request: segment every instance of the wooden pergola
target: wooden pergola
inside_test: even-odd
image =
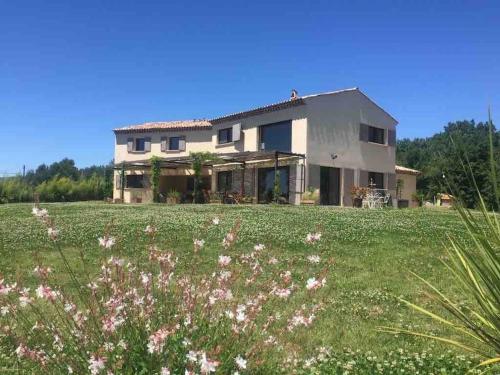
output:
[[[305,160],[305,154],[280,151],[246,151],[242,152],[217,154],[215,159],[203,162],[203,167],[207,167],[212,169],[225,166],[236,165],[240,166],[243,174],[241,181],[241,193],[245,194],[244,179],[245,167],[250,164],[256,164],[266,162],[272,162],[274,166],[275,179],[278,172],[279,162],[285,160]],[[141,160],[143,161],[123,162],[114,164],[114,169],[121,171],[120,177],[121,181],[121,198],[123,201],[125,185],[124,182],[126,170],[141,170],[151,168],[151,160]],[[188,169],[192,164],[193,158],[189,156],[175,157],[160,158],[160,168],[169,169],[185,168]]]

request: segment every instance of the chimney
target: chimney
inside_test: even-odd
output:
[[[298,99],[298,91],[296,89],[292,89],[291,93],[290,100],[294,100]]]

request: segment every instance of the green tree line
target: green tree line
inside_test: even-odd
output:
[[[25,176],[17,175],[19,176],[0,178],[0,203],[19,202],[28,202],[32,201],[35,193],[39,195],[41,201],[50,202],[94,200],[101,200],[112,196],[113,178],[113,168],[112,163],[101,166],[93,166],[85,168],[77,168],[73,160],[66,158],[58,162],[53,163],[49,165],[43,164],[39,165],[36,169],[28,171]]]
[[[476,124],[474,120],[448,123],[442,131],[428,138],[402,139],[397,142],[397,164],[416,169],[423,173],[417,177],[417,191],[428,200],[433,200],[439,193],[450,193],[457,197],[469,208],[475,208],[479,206],[478,195],[474,185],[474,179],[477,184],[479,190],[489,209],[496,208],[495,193],[491,179],[489,157],[489,127],[487,122],[480,122]],[[495,166],[499,171],[500,149],[500,134],[493,125],[492,134]]]

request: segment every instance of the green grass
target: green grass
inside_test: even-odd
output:
[[[327,346],[340,353],[346,348],[372,353],[380,357],[401,349],[411,352],[429,350],[436,355],[444,354],[450,348],[412,337],[384,334],[376,331],[376,327],[384,325],[417,328],[427,332],[442,333],[443,327],[403,306],[394,296],[423,304],[427,304],[422,285],[407,275],[410,269],[461,300],[439,258],[445,255],[443,244],[449,234],[459,239],[464,231],[459,217],[455,211],[420,209],[370,211],[357,209],[339,209],[324,207],[198,205],[113,205],[98,203],[73,203],[69,204],[45,204],[61,232],[61,244],[76,266],[81,249],[90,266],[87,270],[79,269],[81,277],[88,273],[95,273],[103,252],[98,246],[97,238],[102,235],[106,224],[113,223],[112,233],[117,239],[117,249],[123,256],[145,260],[147,240],[142,232],[145,226],[152,223],[158,228],[158,242],[163,248],[172,250],[187,260],[191,255],[193,238],[205,238],[206,245],[202,252],[207,271],[220,252],[222,239],[236,221],[241,219],[241,229],[234,252],[249,251],[256,243],[264,243],[270,253],[280,259],[303,254],[305,260],[296,264],[291,270],[297,278],[305,280],[310,276],[306,256],[312,254],[335,259],[333,275],[327,282],[328,293],[327,306],[311,329],[301,333],[296,342],[306,343],[312,354],[319,346]],[[54,266],[55,270],[63,270],[58,255],[47,239],[46,230],[31,214],[31,205],[17,204],[13,205],[0,205],[0,272],[7,280],[26,279],[34,281],[31,272],[36,263],[35,254]],[[311,247],[303,243],[308,232],[320,231],[323,235],[319,243]],[[205,231],[206,223],[215,216],[221,217],[221,225]]]

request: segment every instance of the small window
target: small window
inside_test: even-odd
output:
[[[218,172],[217,177],[217,190],[220,192],[227,192],[232,190],[232,171],[221,171],[223,172]]]
[[[232,142],[232,128],[227,128],[219,130],[218,135],[218,142],[219,144],[223,144]]]
[[[182,139],[179,137],[170,137],[169,140],[169,150],[179,150],[180,139]]]
[[[369,187],[371,187],[377,189],[384,189],[384,175],[383,173],[375,172],[369,172],[368,175],[368,181]]]
[[[134,151],[145,151],[145,138],[136,138],[135,141],[135,146]]]
[[[377,143],[381,144],[385,144],[385,133],[384,129],[369,126],[368,131],[368,138],[369,142]]]
[[[144,176],[142,175],[126,175],[126,188],[143,188],[144,186]]]

